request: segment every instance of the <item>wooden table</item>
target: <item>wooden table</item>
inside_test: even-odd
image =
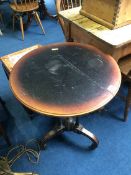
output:
[[[17,51],[4,56],[0,58],[0,59],[2,62],[3,67],[7,76],[8,78],[11,71],[12,71],[13,67],[18,61],[19,60],[26,54],[33,50],[38,48],[42,46],[43,45],[37,45],[39,44],[35,45],[34,45],[30,47]]]
[[[63,18],[65,25],[65,29],[67,32],[68,39],[69,38],[73,38],[75,42],[76,41],[81,43],[85,43],[93,45],[101,50],[105,53],[109,54],[117,61],[121,58],[131,53],[131,24],[117,29],[111,30],[100,24],[99,24],[92,20],[80,14],[80,11],[81,7],[76,7],[78,8],[74,8],[62,11],[59,12],[59,16]]]
[[[113,58],[104,54],[92,46],[75,43],[64,43],[54,44],[38,48],[31,52],[26,55],[16,63],[11,72],[10,79],[10,85],[13,92],[17,99],[23,104],[30,109],[40,113],[44,115],[55,117],[58,119],[58,125],[52,130],[44,136],[40,143],[42,147],[50,138],[51,138],[62,132],[67,131],[73,131],[77,133],[82,134],[87,137],[93,142],[90,148],[96,148],[99,142],[95,135],[89,131],[84,128],[78,121],[80,116],[87,114],[100,108],[109,102],[116,94],[120,86],[121,80],[121,74],[119,68],[117,64]]]

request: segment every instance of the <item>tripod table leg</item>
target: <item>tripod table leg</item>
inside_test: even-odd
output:
[[[62,125],[58,126],[54,127],[55,128],[51,130],[45,135],[44,135],[43,139],[40,140],[39,145],[40,143],[40,148],[43,149],[45,148],[47,141],[53,138],[59,134],[64,132],[65,127]]]
[[[96,136],[92,133],[86,129],[80,124],[78,125],[74,128],[74,132],[79,133],[77,134],[81,134],[87,137],[93,142],[90,147],[92,149],[94,149],[98,146],[99,142]]]

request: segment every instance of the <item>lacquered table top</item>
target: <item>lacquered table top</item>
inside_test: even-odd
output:
[[[20,60],[14,66],[10,76],[10,85],[13,92],[17,99],[26,106],[31,109],[42,114],[45,114],[53,116],[62,117],[79,116],[79,115],[88,113],[98,109],[108,103],[116,94],[120,86],[121,80],[121,74],[119,68],[117,64],[113,58],[104,54],[98,50],[93,47],[88,45],[84,45],[76,43],[60,43],[41,47],[32,51],[26,55]]]

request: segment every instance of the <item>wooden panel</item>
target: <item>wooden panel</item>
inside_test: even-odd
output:
[[[131,42],[120,46],[118,47],[114,46],[98,37],[98,36],[93,34],[93,33],[85,31],[87,30],[82,29],[81,30],[79,26],[78,26],[73,23],[72,25],[71,32],[71,36],[74,40],[75,41],[82,43],[90,44],[98,48],[104,52],[111,55],[117,62],[121,57],[122,57],[131,53]]]
[[[116,46],[116,47],[124,43],[128,43],[126,42],[131,41],[131,25],[128,25],[117,29],[111,30],[103,26],[98,24],[93,21],[88,19],[87,17],[86,20],[87,21],[79,21],[77,20],[73,22],[78,25],[81,29],[82,28],[95,35],[99,38],[112,45]]]
[[[106,26],[107,27],[111,29],[120,27],[124,25],[130,24],[131,22],[131,12],[130,14],[131,8],[131,0],[95,0],[83,0],[82,6],[81,13],[82,14],[99,23]]]
[[[92,14],[94,16],[98,17],[111,23],[112,23],[113,17],[114,17],[115,5],[115,1],[113,0],[107,0],[101,1],[103,0],[96,0],[98,1],[94,0],[90,1],[91,0],[84,0],[82,6],[82,10],[88,13],[88,14]],[[110,8],[109,12],[107,13],[105,9],[107,9]]]
[[[116,20],[116,25],[121,26],[121,25],[125,25],[130,23],[131,25],[131,0],[126,0],[121,2],[121,7],[120,7],[118,16]]]

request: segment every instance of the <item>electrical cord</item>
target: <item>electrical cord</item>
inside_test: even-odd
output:
[[[25,146],[23,145],[18,145],[10,149],[5,157],[0,157],[0,175],[13,175],[18,173],[16,173],[11,171],[11,169],[10,169],[12,166],[16,161],[17,160],[22,156],[25,154],[28,158],[28,160],[32,163],[37,163],[39,162],[40,152],[40,147],[38,141],[36,139],[32,139],[28,141]],[[36,148],[36,150],[32,148],[29,148],[30,144],[33,144],[31,143],[35,144]],[[23,173],[23,175],[25,174],[27,175],[31,175],[34,173]]]

